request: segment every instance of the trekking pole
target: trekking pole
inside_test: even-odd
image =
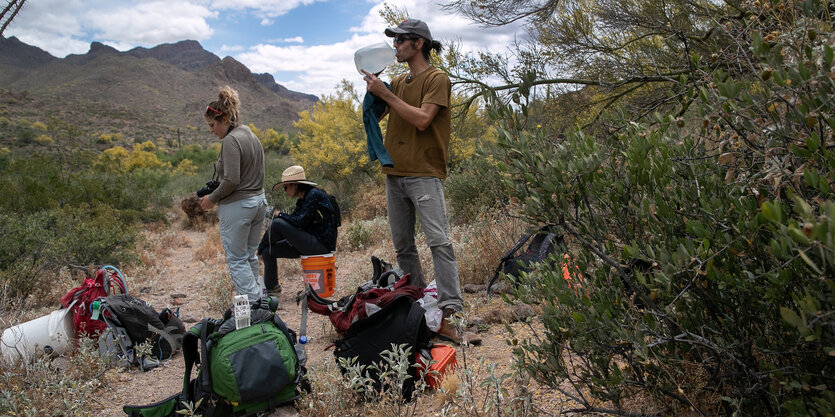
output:
[[[306,344],[308,341],[306,334],[306,327],[308,311],[308,295],[311,290],[310,284],[306,284],[305,289],[301,294],[301,315],[298,341],[301,346],[301,349],[297,349],[297,356],[304,367],[306,361]]]

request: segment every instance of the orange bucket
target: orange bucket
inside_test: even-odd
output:
[[[335,262],[334,253],[320,255],[300,256],[305,284],[310,284],[312,288],[320,297],[327,298],[333,296],[335,289]]]

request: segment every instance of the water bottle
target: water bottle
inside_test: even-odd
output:
[[[376,74],[381,72],[389,65],[393,63],[396,51],[387,43],[380,42],[358,49],[354,55],[354,59],[357,70],[362,74],[363,70],[369,73]]]

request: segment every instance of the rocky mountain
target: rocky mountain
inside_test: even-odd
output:
[[[147,48],[137,48],[124,52],[94,41],[87,53],[57,58],[38,48],[24,43],[15,38],[0,38],[0,88],[16,95],[23,94],[26,100],[16,100],[13,107],[24,107],[28,104],[66,123],[88,126],[92,123],[100,131],[125,131],[126,136],[135,135],[134,131],[148,130],[143,134],[164,136],[178,129],[203,129],[202,112],[208,102],[216,98],[219,86],[229,85],[239,91],[242,103],[241,116],[245,123],[252,123],[261,129],[275,128],[288,132],[294,131],[292,124],[298,117],[298,112],[311,108],[319,99],[313,95],[292,91],[280,85],[268,74],[254,74],[243,64],[230,57],[220,58],[204,49],[197,41],[189,40]]]

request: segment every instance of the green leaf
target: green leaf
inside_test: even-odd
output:
[[[798,250],[798,252],[800,256],[807,265],[811,268],[818,274],[822,274],[822,272],[816,264],[807,256],[803,250]]]
[[[799,229],[793,225],[788,227],[787,233],[795,242],[803,246],[810,246],[811,242],[809,238]]]
[[[818,188],[820,178],[818,172],[814,168],[810,167],[806,167],[803,173],[805,182],[811,187]]]
[[[764,217],[769,220],[778,223],[782,223],[782,216],[781,209],[779,204],[772,203],[768,201],[764,201],[761,206],[761,211]]]
[[[805,326],[801,317],[797,313],[792,310],[785,307],[780,307],[780,314],[783,320],[791,325],[796,328],[800,327]]]
[[[812,132],[814,133],[806,140],[806,144],[808,148],[811,152],[815,152],[819,149],[820,145],[820,139],[816,132]]]

